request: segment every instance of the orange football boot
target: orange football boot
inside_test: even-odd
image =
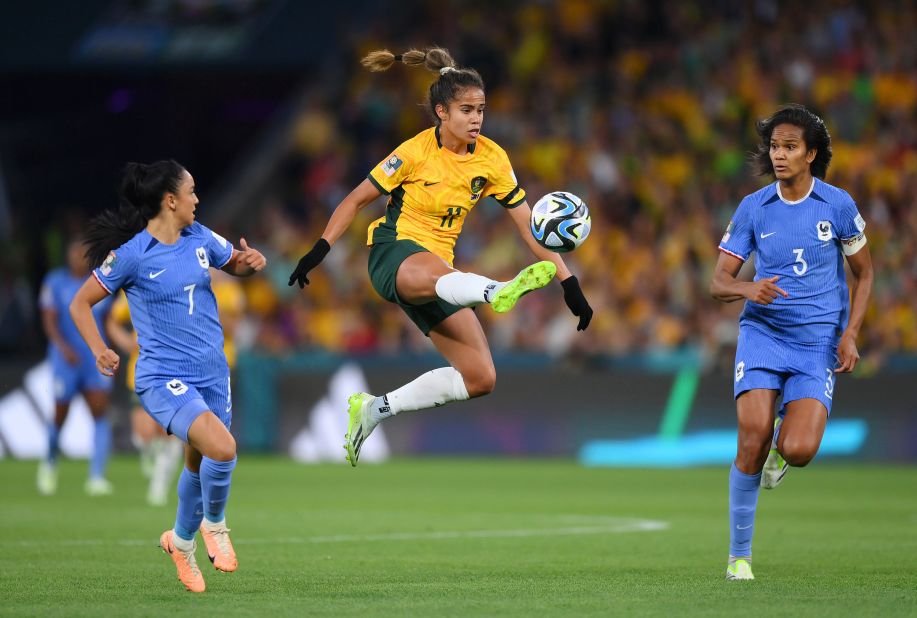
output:
[[[205,591],[205,583],[199,568],[196,562],[194,551],[196,544],[189,553],[180,550],[174,545],[173,538],[173,530],[170,529],[162,533],[160,540],[160,547],[170,556],[176,567],[178,578],[189,591],[199,593]]]
[[[208,525],[206,521],[202,521],[200,528],[200,532],[205,543],[209,557],[215,568],[221,571],[228,572],[234,572],[237,568],[238,564],[235,552],[229,536],[230,529],[226,527],[225,522],[217,526]]]

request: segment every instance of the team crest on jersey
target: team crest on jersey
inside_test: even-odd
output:
[[[731,220],[728,225],[723,237],[722,238],[721,243],[727,243],[731,235],[731,231],[733,230],[734,224],[732,220]]]
[[[487,178],[482,176],[478,176],[473,178],[471,182],[471,190],[472,194],[477,194],[481,192],[487,182]]]
[[[817,229],[818,237],[820,241],[828,241],[832,239],[831,223],[828,221],[819,221],[817,224]]]
[[[403,164],[403,162],[395,153],[389,159],[382,164],[381,169],[385,173],[387,177],[391,177]]]
[[[199,262],[202,268],[209,268],[209,262],[208,257],[206,251],[203,247],[198,247],[196,250],[196,255]]]
[[[117,257],[114,251],[111,251],[106,258],[100,267],[100,272],[105,276],[107,276],[111,273],[113,268],[117,261]]]

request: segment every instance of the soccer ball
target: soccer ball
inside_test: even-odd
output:
[[[531,215],[531,231],[537,243],[548,250],[560,253],[569,252],[579,247],[589,234],[591,227],[591,218],[586,203],[578,197],[568,192],[559,191],[546,194],[534,205]]]

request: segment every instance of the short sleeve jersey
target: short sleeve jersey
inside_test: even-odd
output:
[[[466,155],[458,155],[441,146],[438,127],[433,127],[405,142],[370,172],[368,178],[379,191],[390,196],[385,215],[369,225],[367,244],[371,245],[405,239],[412,240],[452,265],[456,240],[460,233],[466,216],[483,197],[492,196],[506,208],[517,207],[525,198],[525,192],[519,187],[506,152],[490,139],[480,135]]]
[[[159,379],[184,379],[196,386],[206,386],[226,379],[228,369],[223,347],[223,333],[210,283],[209,267],[222,268],[233,255],[233,246],[222,237],[196,222],[183,230],[177,242],[170,245],[161,243],[144,230],[109,255],[101,266],[92,272],[96,279],[110,294],[124,288],[129,304],[131,317],[141,350],[136,367],[136,389],[141,391]]]
[[[778,297],[769,306],[747,301],[739,323],[753,325],[778,338],[805,344],[836,344],[849,319],[849,298],[844,267],[844,254],[853,254],[865,244],[865,223],[849,193],[814,178],[810,192],[800,200],[791,203],[781,198],[777,182],[743,198],[719,245],[718,249],[745,261],[755,252],[755,281],[779,275],[776,284],[788,293],[788,298]]]
[[[54,311],[59,334],[78,355],[80,364],[95,366],[95,358],[88,346],[84,341],[70,315],[69,305],[86,278],[76,277],[66,268],[57,268],[48,273],[42,283],[39,299],[41,309]],[[112,306],[111,299],[105,299],[93,307],[93,313],[97,326],[104,337],[104,324]],[[49,357],[63,359],[62,353],[52,341],[49,345]]]

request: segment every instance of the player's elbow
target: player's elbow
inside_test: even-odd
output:
[[[76,323],[77,323],[79,316],[82,314],[84,307],[87,303],[81,299],[79,293],[71,301],[68,308],[71,319]]]
[[[715,276],[711,281],[708,290],[712,298],[719,301],[725,301],[726,299],[724,296],[721,284]]]

